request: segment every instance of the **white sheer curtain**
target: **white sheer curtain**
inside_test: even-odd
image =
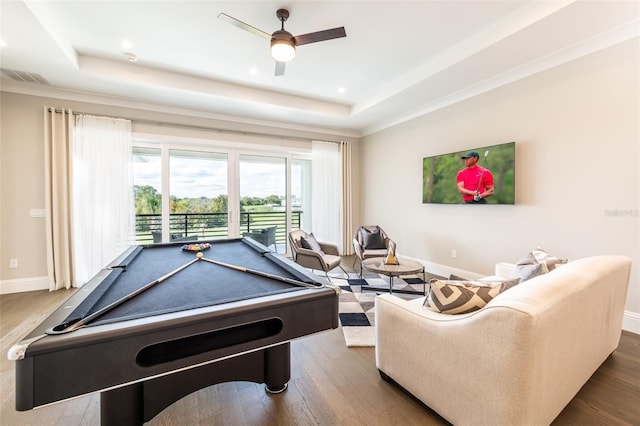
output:
[[[325,241],[337,245],[340,252],[343,253],[342,222],[342,183],[340,149],[340,145],[332,142],[312,141],[312,231],[318,240]]]
[[[133,243],[135,224],[135,212],[133,190],[131,121],[122,119],[84,115],[76,115],[72,144],[72,213],[75,280],[78,286],[85,283],[102,268]]]

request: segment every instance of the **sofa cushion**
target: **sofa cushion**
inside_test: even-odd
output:
[[[360,227],[360,238],[363,249],[367,250],[380,249],[385,249],[384,238],[382,237],[380,227],[376,226],[372,231],[364,227]]]
[[[460,314],[472,312],[480,309],[507,288],[507,284],[502,281],[485,282],[473,280],[462,281],[434,279],[430,281],[430,288],[428,297],[425,299],[424,306],[436,312],[448,314]]]
[[[311,250],[318,252],[323,253],[322,249],[319,243],[313,234],[314,233],[311,233],[306,236],[302,236],[300,241],[303,248]]]

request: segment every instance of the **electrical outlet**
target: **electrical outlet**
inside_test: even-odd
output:
[[[10,259],[9,266],[10,269],[14,269],[18,268],[18,259]]]
[[[46,217],[46,213],[45,209],[37,209],[33,208],[35,209],[30,209],[30,217],[41,218],[42,218]]]
[[[451,252],[451,258],[457,258],[457,251],[456,249],[452,249]]]

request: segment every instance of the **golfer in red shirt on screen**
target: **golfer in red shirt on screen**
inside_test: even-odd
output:
[[[466,168],[459,171],[456,178],[458,190],[462,195],[464,203],[471,204],[486,204],[486,197],[491,196],[494,192],[494,186],[493,175],[489,169],[478,166],[479,154],[475,151],[471,151],[461,158],[465,161]]]

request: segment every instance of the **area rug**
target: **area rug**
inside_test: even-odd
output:
[[[379,294],[388,293],[389,285],[389,277],[365,272],[361,280],[358,273],[350,273],[348,279],[331,276],[332,284],[340,286],[341,292],[339,299],[339,318],[347,347],[375,347],[375,317],[374,313],[375,297]],[[423,285],[422,274],[394,278],[394,292],[401,289],[423,291]],[[421,295],[394,293],[398,297],[409,299],[421,297]],[[370,290],[362,291],[362,284],[381,288],[380,291]],[[428,283],[431,278],[442,278],[428,273],[425,278]]]

